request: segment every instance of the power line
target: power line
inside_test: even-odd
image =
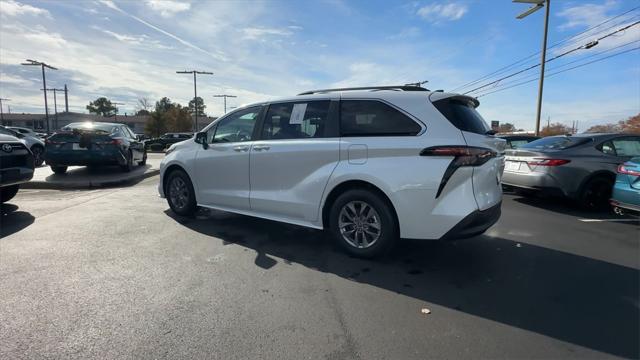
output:
[[[640,42],[640,40],[636,40],[605,50],[586,56],[580,58],[551,68],[548,71],[560,69],[574,63],[583,61],[590,58],[619,49],[632,44]],[[493,88],[493,90],[500,88],[502,88],[521,81],[527,79],[537,79],[537,75],[531,75],[526,77],[513,80],[505,83],[501,83],[501,84]]]
[[[450,91],[454,92],[460,89],[471,86],[491,77],[503,73],[512,68],[534,57],[540,53],[540,50],[511,64],[505,66],[497,70],[477,79],[459,86]],[[559,41],[550,46],[549,49],[569,41],[575,38],[576,42],[585,38],[578,39],[577,37],[625,15],[633,11],[640,9],[640,5],[623,13],[608,19],[584,30],[572,36]],[[628,20],[627,18],[621,22],[608,28],[614,27]],[[600,29],[598,32],[599,33],[607,29]],[[635,14],[632,18],[631,19],[635,18]]]
[[[599,38],[588,43],[564,52],[544,62],[547,63],[567,55],[578,50],[583,49],[588,49],[592,47],[597,45],[599,41],[619,32],[624,31],[636,25],[640,24],[640,20],[635,22],[606,35]],[[512,77],[537,67],[541,65],[541,62],[521,70],[480,86],[468,91],[462,94],[468,94],[484,88],[491,85],[496,84],[504,80]]]
[[[552,73],[545,75],[545,78],[549,77],[568,71],[588,65],[630,52],[636,50],[640,50],[640,47],[634,47],[636,48],[629,49],[604,57],[597,59],[581,64],[562,70]],[[502,88],[482,94],[476,97],[478,98],[481,97],[498,92],[503,91],[508,89],[526,84],[538,79],[533,79],[531,80],[525,81],[506,87]]]

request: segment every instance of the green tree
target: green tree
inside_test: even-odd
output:
[[[145,125],[145,132],[153,137],[158,137],[163,134],[167,132],[167,126],[165,116],[161,113],[154,111],[147,119]]]
[[[164,97],[155,103],[155,112],[157,112],[161,114],[163,114],[170,110],[171,108],[175,106],[175,104],[171,102],[170,98]]]
[[[197,103],[197,112],[199,116],[206,116],[205,112],[203,111],[206,109],[206,105],[204,103],[203,99],[200,97],[196,97],[196,98],[190,101],[188,105],[188,110],[190,114],[195,115],[196,105]]]
[[[183,107],[177,103],[163,115],[165,120],[168,131],[173,132],[187,132],[191,131],[193,127],[191,114],[189,112],[188,108]]]
[[[113,116],[116,112],[116,107],[105,97],[99,97],[99,98],[89,103],[85,108],[91,113],[104,116],[104,117],[108,117]]]

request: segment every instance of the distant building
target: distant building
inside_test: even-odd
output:
[[[128,125],[135,133],[145,133],[145,124],[150,115],[118,115],[116,118],[112,117],[105,117],[93,114],[78,113],[72,112],[62,112],[57,114],[57,124],[55,114],[49,114],[49,125],[51,133],[71,123],[88,121],[97,122],[115,122]],[[9,126],[26,127],[38,132],[46,132],[47,128],[44,114],[16,113],[4,113],[3,118],[2,125]],[[198,119],[198,131],[201,130],[217,118],[215,117],[204,117],[200,116]]]

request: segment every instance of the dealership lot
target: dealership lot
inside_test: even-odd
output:
[[[387,258],[372,261],[350,258],[324,239],[323,232],[236,215],[201,211],[195,219],[174,218],[165,201],[156,196],[157,175],[130,187],[79,191],[25,190],[3,207],[0,246],[0,358],[125,358],[338,358],[583,358],[638,357],[640,265],[638,220],[579,211],[561,201],[525,199],[508,193],[504,198],[502,219],[482,237],[450,243],[405,241]]]

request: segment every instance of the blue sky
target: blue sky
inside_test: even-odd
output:
[[[66,83],[70,89],[70,110],[82,112],[89,101],[102,95],[125,104],[120,113],[134,111],[137,98],[145,97],[153,101],[165,96],[185,105],[193,95],[192,78],[174,71],[195,69],[215,72],[213,76],[198,77],[198,93],[204,98],[209,115],[221,115],[223,102],[212,94],[226,93],[239,96],[228,101],[231,106],[297,93],[309,89],[337,86],[393,84],[429,80],[428,88],[450,90],[535,53],[540,50],[544,12],[540,11],[522,20],[514,18],[529,6],[505,0],[387,1],[159,1],[23,1],[3,0],[0,6],[0,97],[9,98],[12,112],[44,112],[39,68],[18,65],[28,58],[46,62],[60,69],[47,72],[47,86],[61,87]],[[590,125],[620,120],[640,112],[640,51],[636,50],[548,78],[545,83],[543,118],[568,124],[577,120],[583,130]],[[552,0],[549,39],[550,46],[640,5],[637,0],[598,0],[572,1]],[[533,129],[538,81],[528,84],[480,97],[480,111],[486,119],[515,123],[519,128]],[[639,25],[604,40],[592,49],[577,51],[546,65],[551,68],[575,61],[574,65],[640,46],[640,29]],[[640,19],[640,8],[549,50],[550,57]],[[497,84],[504,85],[509,81],[537,77],[535,70]],[[511,69],[516,70],[538,62],[538,55]],[[606,49],[610,52],[584,59]]]

